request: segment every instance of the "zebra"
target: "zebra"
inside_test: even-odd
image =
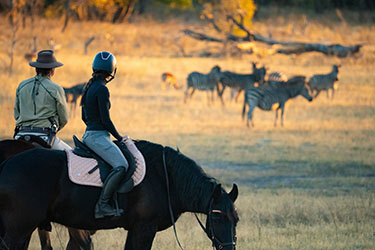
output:
[[[334,83],[339,80],[338,79],[338,68],[342,66],[339,65],[333,65],[332,70],[329,74],[317,74],[311,77],[308,82],[308,85],[312,94],[315,92],[314,98],[316,98],[323,89],[327,92],[327,98],[329,98],[329,94],[328,93],[329,89],[332,89],[332,93],[331,98],[332,100],[334,96],[334,90],[338,88],[338,83]]]
[[[210,91],[211,93],[211,101],[213,101],[213,93],[215,88],[219,89],[218,88],[218,84],[220,77],[221,69],[220,67],[216,65],[211,69],[210,73],[206,74],[203,74],[195,71],[190,73],[187,78],[187,85],[186,89],[184,93],[184,103],[186,103],[187,99],[192,97],[196,89],[203,91]],[[207,94],[208,102],[210,102],[208,92]],[[189,93],[189,89],[192,88],[192,90],[190,94]]]
[[[279,72],[273,72],[269,74],[268,74],[266,78],[266,80],[264,84],[265,85],[269,86],[276,87],[276,88],[280,86],[280,84],[284,84],[288,81],[288,77],[284,74]]]
[[[245,90],[251,86],[261,85],[264,84],[264,80],[266,73],[266,69],[265,67],[259,68],[257,68],[256,63],[252,63],[253,67],[253,73],[251,74],[240,74],[228,71],[225,71],[221,73],[220,81],[222,85],[222,90],[220,90],[219,95],[222,101],[222,96],[224,91],[227,86],[231,88],[233,90],[232,92],[232,96],[236,90],[237,94],[234,100],[238,101],[237,100],[241,92]]]
[[[286,82],[288,81],[288,77],[283,73],[279,72],[271,72],[271,73],[267,75],[267,81],[270,82]]]
[[[290,99],[295,97],[301,95],[309,101],[311,102],[312,98],[309,94],[308,90],[305,83],[305,76],[295,76],[290,79],[284,84],[279,85],[279,87],[267,86],[266,85],[257,87],[258,88],[252,87],[249,88],[245,91],[242,115],[243,120],[245,115],[246,109],[246,103],[249,107],[246,124],[249,128],[249,120],[251,121],[251,125],[254,126],[252,118],[252,114],[255,108],[258,107],[263,110],[267,111],[271,111],[273,104],[278,104],[278,108],[276,110],[276,115],[275,119],[274,126],[276,126],[278,117],[278,112],[281,108],[281,126],[283,126],[283,116],[285,107],[285,103]]]

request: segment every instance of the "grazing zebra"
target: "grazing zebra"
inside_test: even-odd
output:
[[[183,87],[177,84],[175,76],[171,73],[167,72],[164,73],[163,73],[161,77],[162,79],[162,88],[164,91],[167,87],[172,86],[176,89],[180,89]]]
[[[243,120],[245,115],[246,109],[246,103],[249,107],[249,109],[246,123],[249,128],[249,119],[253,127],[254,125],[252,118],[252,114],[255,108],[258,107],[263,110],[267,111],[271,111],[273,104],[278,104],[278,108],[276,110],[276,115],[274,125],[276,126],[277,121],[278,117],[278,110],[281,109],[281,126],[283,126],[283,116],[284,112],[285,104],[289,99],[301,95],[307,99],[308,101],[312,101],[312,98],[309,94],[308,90],[305,85],[305,76],[295,76],[287,81],[286,83],[280,85],[276,88],[272,86],[259,86],[258,88],[252,87],[248,88],[245,92],[243,108],[242,113]]]
[[[220,75],[221,69],[219,66],[214,66],[208,74],[204,74],[197,72],[193,72],[188,75],[187,80],[187,85],[186,89],[184,93],[184,100],[185,104],[186,102],[189,97],[191,98],[194,93],[196,89],[203,91],[210,91],[211,93],[211,101],[213,101],[213,93],[215,88],[218,88],[218,84],[220,79]],[[210,102],[209,96],[207,92],[208,103],[209,102]],[[189,93],[189,89],[192,88],[192,90],[190,94]]]
[[[253,73],[251,74],[239,74],[228,71],[225,71],[221,73],[220,81],[222,85],[222,89],[219,93],[220,98],[222,99],[222,96],[224,91],[227,86],[231,88],[232,90],[237,91],[237,94],[235,98],[236,102],[241,92],[252,86],[262,85],[264,84],[264,80],[266,73],[266,69],[265,67],[259,68],[256,67],[256,63],[253,63]],[[233,96],[233,91],[232,94]]]
[[[338,81],[338,69],[341,65],[333,65],[332,70],[329,74],[317,74],[311,77],[308,82],[308,85],[312,94],[315,92],[314,98],[316,98],[323,89],[327,92],[327,98],[329,98],[328,90],[332,88],[332,93],[331,97],[333,100],[334,94],[334,90],[338,88],[338,83],[335,82]]]

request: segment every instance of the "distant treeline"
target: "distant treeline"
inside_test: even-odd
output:
[[[336,9],[336,8],[340,9],[363,10],[375,10],[375,0],[256,0],[255,3],[260,6],[272,6],[272,5],[280,7],[286,6],[295,7],[314,10],[314,11],[319,12],[329,9]]]
[[[262,6],[289,7],[293,7],[307,9],[318,12],[321,12],[328,9],[347,9],[360,11],[365,10],[375,10],[375,0],[26,0],[0,0],[0,13],[15,15],[21,14],[23,17],[28,16],[38,16],[51,17],[66,16],[66,20],[72,19],[81,20],[93,20],[91,19],[110,21],[114,23],[123,21],[134,15],[141,15],[145,13],[152,13],[158,10],[162,9],[166,10],[171,9],[187,9],[191,11],[201,11],[207,3],[213,6],[221,6],[225,5],[225,1],[235,1],[243,5],[250,2],[254,2],[260,9]]]

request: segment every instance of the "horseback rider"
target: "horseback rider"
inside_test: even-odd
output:
[[[56,68],[64,65],[57,61],[52,50],[43,50],[38,53],[37,60],[29,63],[31,67],[36,67],[36,75],[29,79],[22,81],[17,88],[14,110],[14,117],[16,121],[16,127],[14,137],[16,139],[28,135],[38,136],[48,143],[52,148],[62,150],[72,148],[56,136],[57,131],[61,130],[68,123],[68,109],[63,88],[59,85],[51,81],[51,79],[55,72]]]
[[[110,203],[112,197],[125,175],[128,168],[128,163],[121,151],[110,139],[110,133],[119,141],[126,141],[129,136],[122,136],[119,134],[111,120],[109,111],[110,107],[110,94],[106,84],[114,79],[117,70],[116,63],[116,59],[114,55],[108,52],[99,52],[94,58],[92,66],[93,72],[92,77],[85,86],[81,100],[82,112],[82,119],[86,125],[86,130],[82,141],[104,160],[114,168],[112,170],[106,179],[99,199],[95,208],[95,218],[102,218],[106,216],[112,216],[116,215],[116,209],[113,208]],[[119,213],[123,213],[122,208]]]

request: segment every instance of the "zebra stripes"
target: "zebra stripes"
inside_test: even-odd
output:
[[[246,110],[246,105],[250,106],[249,107],[246,124],[249,128],[249,120],[251,121],[251,125],[254,126],[252,114],[255,108],[255,107],[259,107],[261,110],[270,111],[274,104],[278,104],[278,108],[276,110],[276,115],[274,125],[276,126],[277,121],[278,117],[278,112],[281,108],[281,126],[283,126],[283,119],[285,104],[288,100],[302,94],[307,100],[312,101],[312,97],[309,95],[308,90],[305,85],[305,76],[295,76],[287,81],[285,84],[282,84],[277,87],[271,86],[266,86],[252,87],[248,88],[245,92],[243,108],[242,113],[242,118],[244,118]]]
[[[308,85],[312,94],[315,92],[314,98],[316,98],[322,90],[326,91],[327,93],[327,98],[329,98],[328,90],[331,89],[332,93],[331,98],[333,99],[335,90],[339,86],[334,82],[338,81],[338,69],[341,65],[333,65],[332,70],[329,74],[317,74],[311,77],[308,82]]]
[[[223,93],[226,87],[229,87],[233,90],[237,91],[237,96],[235,97],[236,101],[238,97],[241,92],[241,91],[245,90],[250,87],[255,85],[257,82],[260,86],[264,83],[264,79],[266,74],[266,70],[265,67],[259,68],[256,67],[256,63],[253,63],[253,73],[251,74],[240,74],[228,71],[225,71],[221,73],[220,81],[222,85],[222,90],[219,91],[219,95],[221,99],[222,98]]]
[[[218,66],[214,66],[208,74],[204,74],[197,72],[193,72],[188,75],[187,80],[187,85],[186,89],[184,93],[184,102],[186,102],[188,98],[191,98],[195,91],[197,89],[201,91],[210,91],[211,93],[211,101],[213,101],[213,93],[214,89],[218,87],[218,85],[220,78],[221,68]],[[189,89],[192,89],[191,93],[189,95]],[[207,94],[208,100],[209,102],[209,97]]]
[[[284,82],[288,81],[288,77],[283,73],[279,72],[273,72],[269,74],[268,73],[267,80],[269,82]]]

